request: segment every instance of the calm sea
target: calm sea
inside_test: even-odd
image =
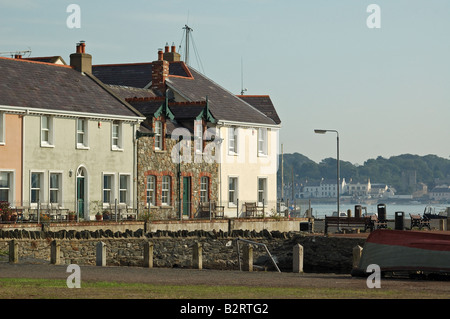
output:
[[[425,208],[428,206],[432,208],[432,212],[436,213],[436,214],[446,209],[446,207],[450,207],[450,204],[439,204],[435,205],[421,204],[401,204],[391,203],[393,204],[386,203],[386,211],[388,219],[395,219],[395,212],[404,212],[405,218],[409,218],[409,214],[418,214],[423,215]],[[326,204],[312,203],[311,205],[313,216],[316,218],[322,218],[327,215],[327,216],[331,216],[331,214],[337,210],[337,204]],[[354,216],[355,204],[340,204],[340,211],[345,212],[349,209],[351,210],[352,216]],[[362,205],[360,206],[367,207],[367,213],[377,213],[377,204],[373,204],[369,205]],[[305,212],[309,205],[305,203],[301,205],[301,210],[302,214]]]

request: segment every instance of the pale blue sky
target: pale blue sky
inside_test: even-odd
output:
[[[324,158],[336,156],[336,134],[322,135],[313,134],[314,128],[334,129],[340,132],[340,159],[361,164],[366,160],[380,156],[387,157],[407,153],[422,155],[433,154],[449,159],[450,115],[450,0],[294,0],[208,0],[122,1],[0,0],[0,52],[32,49],[32,56],[61,55],[67,62],[78,41],[85,40],[94,64],[136,62],[149,62],[157,59],[157,49],[173,42],[178,47],[182,39],[183,27],[186,23],[193,28],[193,37],[201,62],[200,67],[191,48],[191,65],[233,93],[239,94],[241,90],[241,59],[244,66],[244,87],[248,89],[247,94],[270,94],[282,121],[280,140],[286,153],[299,152],[318,162]],[[81,7],[81,29],[69,29],[66,24],[67,6],[73,2]],[[381,9],[381,29],[369,29],[366,24],[368,4],[377,3]]]

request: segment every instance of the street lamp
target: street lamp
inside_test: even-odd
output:
[[[317,134],[324,134],[327,132],[333,132],[337,134],[337,210],[338,220],[337,224],[338,232],[340,231],[340,225],[339,221],[340,217],[340,180],[339,161],[339,134],[337,130],[328,130],[320,129],[316,129],[313,131]]]

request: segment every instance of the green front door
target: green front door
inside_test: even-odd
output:
[[[190,177],[183,177],[183,215],[185,215],[189,216],[190,212],[191,196],[191,188]]]
[[[80,218],[84,218],[85,204],[85,173],[83,168],[80,168],[77,173],[77,202],[77,212]]]

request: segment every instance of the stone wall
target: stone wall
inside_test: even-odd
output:
[[[238,238],[243,238],[267,245],[270,252],[277,261],[278,267],[283,271],[292,271],[292,259],[293,247],[297,244],[304,246],[304,272],[325,272],[350,273],[352,266],[352,249],[357,245],[364,246],[364,239],[344,238],[317,236],[298,232],[260,231],[252,231],[234,230],[229,233],[221,231],[180,231],[176,232],[160,231],[144,234],[143,229],[135,231],[115,232],[108,230],[87,231],[63,230],[56,232],[31,231],[19,230],[0,231],[0,255],[6,256],[10,242],[13,238],[18,242],[19,250],[19,260],[33,260],[33,262],[50,262],[50,246],[53,240],[57,240],[60,244],[61,250],[61,263],[66,264],[75,263],[81,265],[85,264],[94,265],[95,261],[96,246],[99,241],[105,242],[107,255],[106,261],[107,265],[143,266],[143,251],[145,242],[150,242],[154,244],[153,267],[176,267],[191,268],[192,264],[193,245],[199,243],[203,246],[203,269],[239,270],[237,248]],[[254,264],[264,269],[273,270],[273,266],[263,247],[254,245]],[[243,246],[247,243],[239,242],[241,253]]]

